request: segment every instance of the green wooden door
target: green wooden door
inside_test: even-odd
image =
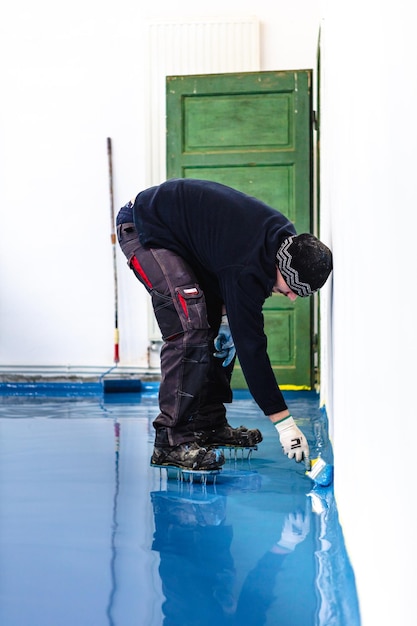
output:
[[[311,70],[302,71],[180,76],[166,77],[167,125],[167,176],[212,180],[228,185],[260,199],[285,214],[293,221],[298,233],[311,231],[312,166],[311,119]],[[268,337],[268,353],[281,388],[312,388],[311,298],[298,298],[294,304],[279,294],[267,299],[264,308],[265,329]],[[235,388],[247,386],[238,363],[235,368],[233,383]]]

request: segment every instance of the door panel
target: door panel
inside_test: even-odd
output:
[[[291,139],[291,129],[287,123],[291,97],[286,94],[241,94],[222,96],[218,96],[214,99],[206,96],[186,98],[184,101],[185,131],[184,143],[185,151],[192,152],[210,149],[214,151],[224,152],[231,148],[235,150],[240,147],[242,151],[246,151],[249,147],[288,147]],[[223,122],[227,119],[231,123],[228,127],[224,127]],[[259,116],[265,122],[259,127]],[[233,110],[238,112],[237,116],[229,114]],[[203,117],[205,121],[204,125],[200,124]]]
[[[305,70],[293,72],[269,72],[196,76],[167,76],[167,176],[205,179],[223,183],[260,199],[285,214],[295,225],[298,232],[310,232],[311,218],[311,71]],[[268,339],[268,352],[280,386],[284,388],[312,388],[311,320],[311,299],[298,299],[294,304],[282,296],[274,295],[264,305],[265,328]],[[237,362],[232,385],[239,387],[246,386],[240,367]]]

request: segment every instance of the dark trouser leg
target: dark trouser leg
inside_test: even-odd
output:
[[[234,360],[227,368],[223,367],[223,360],[213,356],[214,352],[214,340],[217,335],[221,320],[222,302],[209,291],[205,290],[209,324],[210,324],[209,339],[209,366],[206,379],[200,394],[200,402],[197,414],[194,417],[194,427],[196,431],[202,432],[215,429],[227,424],[225,404],[232,402],[232,393],[230,383],[234,365]]]
[[[232,392],[230,387],[230,383],[234,362],[225,368],[222,365],[222,360],[211,356],[215,349],[212,340],[210,343],[210,363],[206,381],[200,394],[200,403],[196,414],[194,418],[194,426],[196,431],[212,430],[227,424],[225,403],[232,403]]]
[[[159,395],[160,413],[154,421],[156,432],[156,446],[173,446],[183,443],[195,441],[194,429],[191,425],[193,416],[197,411],[200,400],[199,395],[205,383],[209,365],[209,327],[204,293],[201,289],[193,271],[185,261],[173,252],[163,249],[146,249],[142,247],[132,224],[126,224],[118,229],[119,242],[132,270],[151,295],[155,314],[164,342],[161,354],[161,368],[162,376]]]
[[[155,429],[166,428],[169,444],[174,445],[195,440],[194,429],[192,425],[193,417],[199,407],[199,394],[204,383],[208,367],[208,345],[201,333],[183,333],[177,337],[165,342],[161,350],[161,371],[162,375],[159,394],[160,415],[154,421]],[[163,432],[161,430],[159,444],[164,445]]]
[[[218,332],[221,319],[221,304],[206,290],[206,297],[210,329],[210,348],[209,352],[210,364],[206,381],[200,394],[200,403],[197,414],[193,417],[193,426],[198,435],[200,445],[235,447],[252,447],[262,441],[262,433],[257,429],[248,429],[243,426],[232,428],[227,422],[225,403],[232,402],[232,393],[230,384],[235,360],[227,367],[223,367],[223,359],[219,359],[213,356],[214,350],[214,340]]]

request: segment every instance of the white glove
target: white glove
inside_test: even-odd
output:
[[[297,545],[303,541],[308,535],[310,528],[310,517],[300,512],[292,513],[287,515],[280,538],[276,545],[289,551],[293,551]]]
[[[233,339],[229,325],[227,315],[223,314],[218,334],[214,341],[214,346],[216,350],[214,356],[218,358],[224,358],[223,367],[227,367],[232,361],[236,353]]]
[[[283,450],[289,459],[295,458],[296,462],[300,462],[304,457],[304,462],[307,470],[309,470],[311,465],[310,460],[308,443],[304,435],[297,426],[292,416],[290,416],[280,421],[275,424],[275,428],[277,429]]]

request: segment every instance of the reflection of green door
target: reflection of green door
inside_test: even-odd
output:
[[[293,221],[298,233],[311,231],[311,71],[297,71],[167,77],[167,176],[206,179],[221,182],[258,198],[285,214]],[[311,315],[311,299],[298,299],[294,304],[282,296],[274,295],[266,301],[264,308],[265,328],[268,338],[268,352],[281,387],[309,388],[312,384]],[[235,387],[245,387],[245,381],[237,363],[233,381]]]

